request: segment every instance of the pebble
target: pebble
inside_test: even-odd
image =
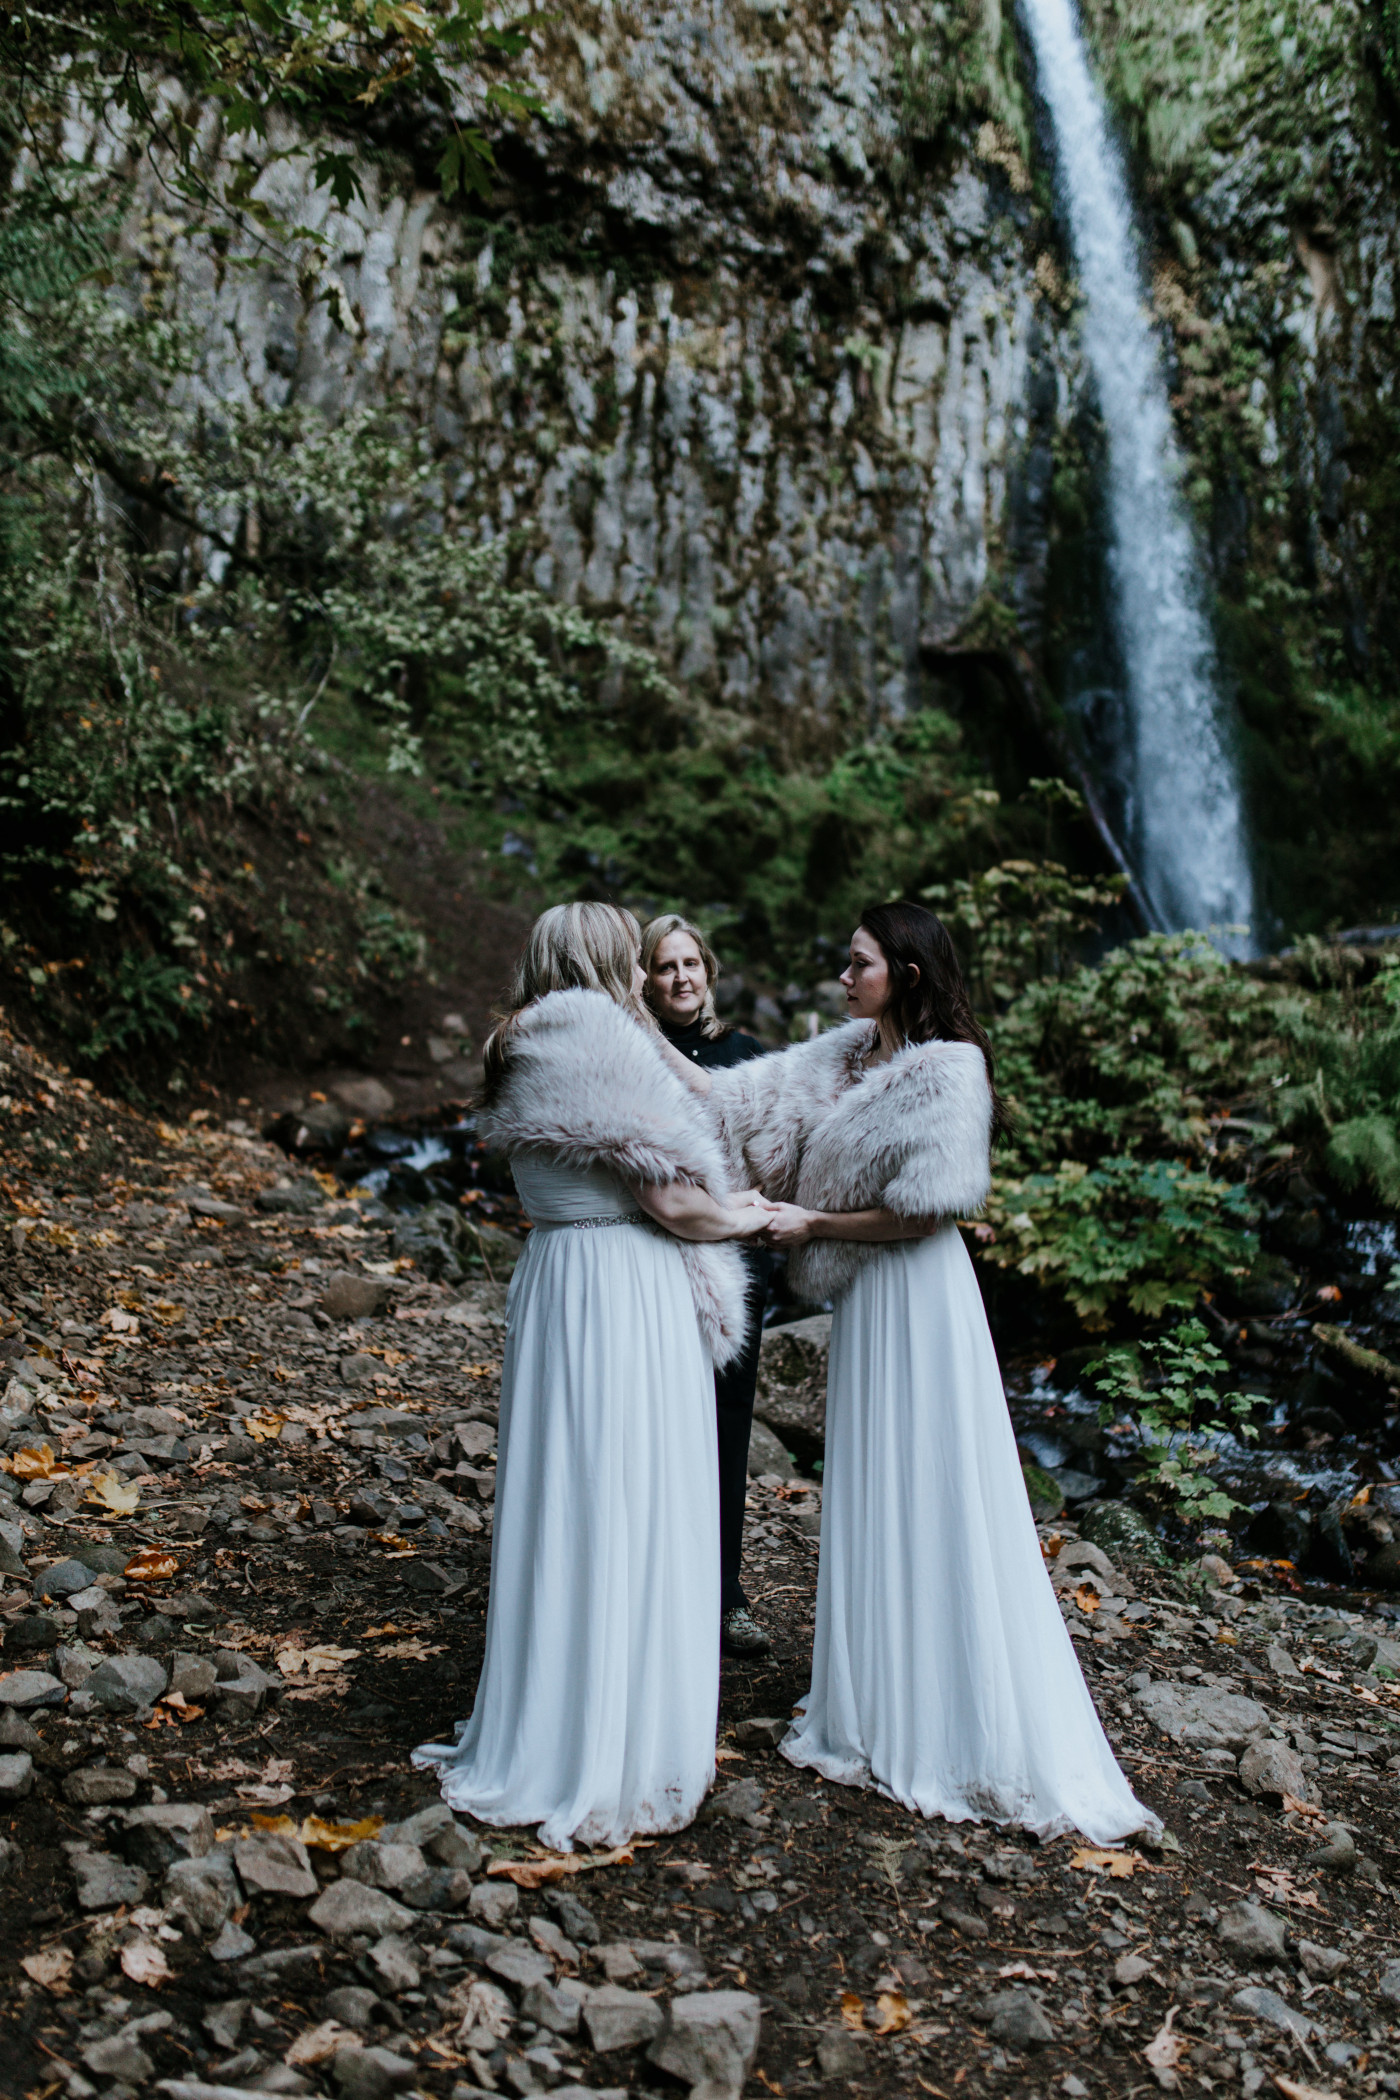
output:
[[[504,1879],[480,1882],[473,1890],[469,1902],[469,1910],[471,1917],[492,1928],[504,1925],[517,1914],[519,1906],[519,1894],[514,1884]]]
[[[1028,1991],[1018,1989],[995,1993],[987,2000],[983,2009],[989,2019],[991,2037],[1019,2048],[1041,2047],[1055,2039],[1054,2029],[1042,2008]]]
[[[0,1675],[0,1706],[26,1710],[40,1707],[61,1705],[68,1699],[68,1692],[61,1680],[47,1672],[25,1669],[20,1669]]]
[[[306,1849],[296,1837],[286,1833],[266,1832],[234,1844],[233,1858],[240,1879],[249,1894],[272,1894],[297,1899],[317,1896],[319,1886]]]
[[[32,1790],[34,1778],[33,1758],[26,1750],[0,1754],[0,1801],[13,1801],[27,1797]]]
[[[128,1856],[152,1871],[162,1871],[180,1858],[199,1858],[211,1851],[215,1843],[215,1828],[207,1810],[200,1804],[156,1803],[123,1812],[124,1845]]]
[[[418,1988],[421,1978],[421,1966],[411,1942],[396,1934],[386,1934],[377,1940],[368,1951],[368,1958],[386,1990],[392,1995]]]
[[[1221,1913],[1216,1927],[1217,1937],[1244,1961],[1287,1962],[1285,1921],[1256,1902],[1244,1900],[1232,1905]]]
[[[1251,1986],[1234,1993],[1231,2002],[1238,2009],[1267,2022],[1304,2041],[1322,2032],[1310,2016],[1293,2007],[1275,1991],[1259,1986]]]
[[[1298,1753],[1286,1744],[1271,1738],[1250,1743],[1239,1760],[1238,1775],[1245,1790],[1253,1796],[1280,1799],[1286,1794],[1305,1801],[1310,1798],[1308,1782]]]
[[[144,1901],[150,1885],[148,1876],[141,1867],[104,1852],[75,1847],[69,1854],[79,1907],[85,1910],[112,1910],[123,1904],[134,1906]]]
[[[35,1578],[34,1595],[43,1598],[67,1598],[90,1588],[93,1584],[96,1571],[81,1560],[70,1558],[58,1561]]]
[[[136,1795],[138,1784],[136,1776],[124,1768],[95,1765],[77,1770],[66,1775],[61,1786],[65,1797],[74,1806],[90,1807],[130,1801]]]
[[[383,1892],[347,1877],[332,1883],[318,1898],[308,1913],[311,1922],[330,1938],[348,1938],[364,1933],[377,1937],[402,1931],[411,1926],[414,1913]]]
[[[137,1713],[150,1709],[166,1691],[169,1679],[164,1665],[155,1657],[141,1654],[126,1654],[106,1658],[88,1677],[83,1687],[88,1701],[114,1713]]]
[[[605,2054],[637,2047],[656,2038],[664,2025],[663,2014],[655,2001],[646,1994],[607,1984],[594,1991],[582,2009],[591,2047],[596,2053]]]

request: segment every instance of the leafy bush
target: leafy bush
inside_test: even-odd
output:
[[[1099,1411],[1100,1425],[1129,1424],[1137,1447],[1136,1486],[1192,1528],[1206,1517],[1226,1517],[1242,1506],[1221,1489],[1205,1470],[1211,1461],[1209,1449],[1193,1439],[1228,1434],[1250,1440],[1257,1434],[1248,1419],[1252,1404],[1241,1392],[1220,1393],[1216,1388],[1229,1366],[1199,1321],[1190,1320],[1154,1342],[1108,1352],[1087,1374],[1103,1398]]]

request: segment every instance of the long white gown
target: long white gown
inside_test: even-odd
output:
[[[1075,1829],[1099,1844],[1154,1826],[1157,1820],[1135,1800],[1106,1740],[1052,1590],[1029,1508],[992,1340],[973,1267],[955,1225],[929,1238],[882,1247],[836,1304],[830,1347],[819,1582],[812,1682],[802,1715],[781,1746],[789,1760],[842,1783],[871,1786],[926,1816],[1014,1823],[1045,1838]]]
[[[473,1711],[455,1746],[423,1745],[413,1762],[440,1767],[442,1795],[452,1807],[499,1826],[539,1824],[542,1841],[557,1849],[622,1843],[634,1833],[674,1831],[692,1820],[713,1778],[719,1679],[719,1520],[713,1377],[678,1245],[638,1222],[571,1223],[637,1217],[634,1199],[606,1170],[564,1170],[542,1155],[519,1154],[513,1165],[518,1189],[534,1227],[510,1285],[502,1384],[496,1510],[484,1662]]]

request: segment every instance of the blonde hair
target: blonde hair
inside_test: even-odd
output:
[[[640,958],[643,969],[650,976],[655,955],[662,941],[674,934],[687,936],[695,941],[706,973],[706,992],[698,1017],[703,1035],[712,1040],[720,1039],[730,1031],[717,1015],[714,1000],[714,990],[719,971],[718,959],[699,929],[679,913],[660,914],[648,923],[642,935]]]
[[[585,901],[551,907],[537,918],[518,960],[508,994],[508,1006],[482,1052],[488,1097],[499,1085],[505,1071],[511,1036],[521,1011],[552,991],[581,988],[604,992],[638,1022],[651,1030],[655,1020],[632,990],[632,978],[640,953],[641,933],[634,915],[609,903]]]

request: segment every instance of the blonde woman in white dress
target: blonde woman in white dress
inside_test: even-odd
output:
[[[487,1105],[481,1133],[507,1154],[533,1229],[510,1285],[498,1444],[498,1479],[485,1655],[473,1711],[455,1747],[422,1745],[414,1762],[438,1767],[445,1800],[491,1825],[537,1825],[546,1845],[616,1845],[636,1833],[675,1830],[691,1820],[713,1779],[719,1667],[719,1520],[713,1372],[743,1345],[745,1281],[737,1250],[719,1243],[756,1234],[769,1206],[730,1197],[724,1159],[700,1107],[664,1062],[655,1027],[640,999],[639,930],[629,914],[602,903],[559,906],[538,920],[516,973],[509,1017],[487,1045]]]
[[[1048,1579],[1029,1507],[980,1290],[955,1220],[979,1209],[988,1194],[995,1101],[987,1040],[973,1015],[950,938],[931,912],[896,903],[868,910],[854,936],[844,977],[851,1023],[770,1059],[700,1076],[732,1167],[778,1203],[767,1239],[788,1250],[791,1285],[810,1302],[834,1301],[828,1383],[820,1568],[811,1690],[782,1747],[789,1760],[841,1783],[873,1787],[924,1815],[1015,1824],[1046,1838],[1073,1829],[1102,1844],[1155,1825],[1119,1770],[1100,1724]]]

